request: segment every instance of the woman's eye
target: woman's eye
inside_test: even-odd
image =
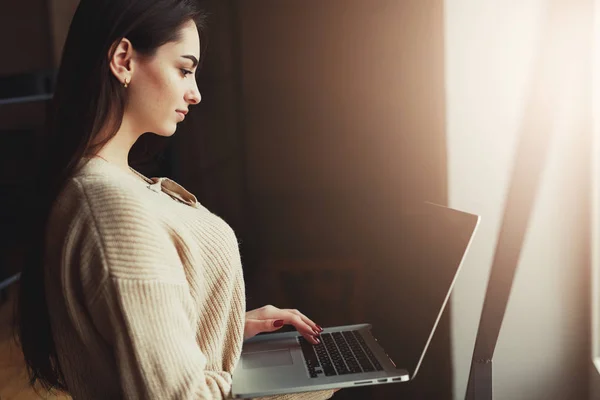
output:
[[[189,74],[193,74],[193,72],[185,69],[181,69],[181,71],[183,74],[185,76]]]

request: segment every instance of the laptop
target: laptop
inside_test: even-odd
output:
[[[262,334],[244,341],[240,360],[233,373],[232,394],[234,398],[248,398],[311,391],[406,382],[414,379],[418,372],[450,295],[458,272],[480,220],[479,216],[427,202],[413,207],[400,218],[398,232],[388,236],[393,242],[395,264],[369,268],[367,289],[369,293],[364,296],[369,322],[324,328],[320,336],[321,344],[314,345],[305,340],[297,331]]]

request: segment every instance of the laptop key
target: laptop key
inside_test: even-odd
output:
[[[328,367],[324,367],[325,376],[333,376],[337,375],[337,374],[334,368],[330,366]]]
[[[347,358],[348,352],[346,352],[346,356],[343,355],[338,348],[342,344],[338,341],[341,335],[335,333],[331,335],[327,334],[323,335],[323,340],[330,355],[333,361],[333,363],[338,374],[341,375],[351,373],[350,369],[347,366],[345,360]],[[334,342],[334,338],[336,339]]]
[[[362,370],[357,362],[351,362],[349,363],[348,364],[348,369],[350,372],[351,373],[359,373],[363,372]]]
[[[370,372],[375,371],[375,368],[372,366],[368,360],[363,361],[365,362],[361,362],[361,366],[362,366],[364,372]]]
[[[308,371],[311,377],[343,375],[365,372],[370,372],[383,369],[374,356],[372,352],[368,347],[359,332],[353,331],[338,332],[321,334],[321,343],[317,345],[313,345],[301,336],[297,337],[303,352]]]
[[[298,340],[299,344],[300,342],[302,352],[305,360],[305,363],[311,377],[317,377],[313,376],[313,371],[315,367],[319,367],[320,365],[319,361],[312,344],[308,343],[308,341],[303,337],[299,335]]]
[[[375,370],[359,341],[358,338],[362,339],[357,332],[347,332],[350,334],[344,336],[348,342],[358,361],[363,371],[367,372],[371,372]]]
[[[341,375],[349,374],[353,372],[348,368],[345,366],[341,366],[338,370],[338,374]]]
[[[380,364],[366,343],[366,342],[360,333],[355,331],[354,335],[358,341],[362,346],[364,351],[368,357],[370,361],[376,370],[379,371],[383,370],[382,366]]]

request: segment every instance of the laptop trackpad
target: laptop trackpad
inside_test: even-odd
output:
[[[271,367],[288,365],[292,365],[293,361],[290,350],[286,349],[281,350],[267,351],[262,352],[248,353],[244,354],[242,358],[242,365],[243,369],[249,369]]]

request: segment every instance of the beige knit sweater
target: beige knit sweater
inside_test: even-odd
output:
[[[99,158],[83,159],[78,171],[61,193],[51,212],[47,233],[45,282],[53,334],[61,365],[72,396],[77,399],[221,399],[230,397],[231,375],[240,356],[244,330],[245,298],[243,275],[236,236],[225,222],[202,206],[193,195],[172,180],[137,176]],[[313,400],[330,398],[332,391],[280,396],[276,398]]]

